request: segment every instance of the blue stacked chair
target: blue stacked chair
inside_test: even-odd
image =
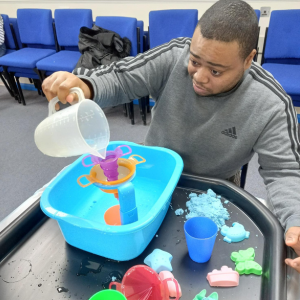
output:
[[[18,9],[17,14],[17,19],[19,28],[20,38],[24,48],[4,56],[0,58],[0,65],[3,66],[4,71],[11,79],[11,84],[14,85],[15,94],[18,94],[24,105],[26,104],[19,81],[19,77],[34,78],[36,84],[38,83],[40,89],[41,87],[36,67],[36,63],[40,60],[55,53],[55,39],[54,41],[52,14],[51,10],[47,9]],[[16,77],[17,85],[14,80]]]
[[[265,40],[262,63],[262,67],[271,73],[274,77],[282,86],[288,95],[290,95],[295,106],[300,106],[300,10],[277,10],[272,11],[269,26],[266,31]]]
[[[256,62],[257,60],[258,55],[259,51],[258,42],[259,41],[260,27],[259,28],[258,32],[257,41],[256,48],[257,52],[253,60]],[[255,11],[258,21],[259,23],[260,17],[260,10],[255,9],[254,11]]]
[[[150,11],[149,16],[149,34],[150,48],[153,48],[162,44],[166,43],[175,38],[182,37],[192,37],[196,26],[198,22],[198,10],[194,9],[176,9],[172,10],[168,10]]]
[[[173,10],[166,10],[150,11],[149,16],[149,30],[146,36],[146,41],[148,38],[148,45],[144,46],[149,46],[150,49],[168,42],[175,38],[182,37],[192,37],[195,29],[198,22],[198,10],[194,9],[175,9]],[[149,96],[148,96],[146,101],[147,105],[147,110],[150,111]]]
[[[144,38],[145,40],[144,31],[144,22],[140,20],[137,20],[137,26],[139,34],[139,53],[143,53],[144,51]]]
[[[3,22],[4,26],[5,38],[6,51],[5,55],[12,53],[19,49],[19,47],[16,39],[16,35],[13,28],[11,27],[10,20],[8,16],[4,14],[2,14]],[[2,81],[12,97],[15,97],[16,100],[18,100],[18,95],[15,95],[14,92],[13,88],[10,83],[11,79],[6,77],[6,74],[4,74],[3,69],[4,68],[0,67],[0,77]]]
[[[98,16],[95,21],[95,25],[108,30],[113,31],[119,34],[122,38],[126,37],[130,40],[132,45],[131,50],[130,56],[136,56],[140,52],[140,48],[138,46],[139,32],[137,28],[137,19],[135,18],[126,17],[106,16]],[[125,104],[123,110],[125,115],[129,114],[129,117],[131,121],[131,124],[134,124],[134,113],[133,102],[128,103],[130,104]],[[144,124],[146,123],[145,116],[144,114],[143,118]]]
[[[260,10],[254,9],[256,10],[254,10],[257,16],[259,22],[260,16]]]
[[[16,39],[16,34],[13,28],[11,28],[11,20],[7,15],[3,14],[0,16],[2,16],[4,24],[5,37],[6,53],[7,54],[14,52],[20,48]]]
[[[146,114],[147,112],[150,113],[150,109],[149,96],[145,97],[140,98],[138,102],[139,102],[140,113],[142,117],[143,123],[145,126],[146,124]],[[144,22],[138,20],[137,23],[137,27],[140,34],[139,40],[140,44],[140,51],[138,52],[142,53],[146,51],[147,43],[147,38],[144,33]]]
[[[72,72],[74,69],[81,55],[78,47],[80,28],[85,27],[91,28],[93,24],[92,11],[91,9],[56,9],[54,15],[55,13],[55,26],[59,52],[55,53],[55,54],[41,60],[37,63],[37,67],[40,72],[43,80],[47,76],[48,76],[57,71],[65,71]]]
[[[13,34],[15,43],[17,47],[17,50],[22,48],[22,43],[20,37],[18,25],[17,20],[17,18],[9,18],[10,27]]]

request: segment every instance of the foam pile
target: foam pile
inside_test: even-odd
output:
[[[206,195],[205,193],[197,195],[196,193],[191,193],[189,196],[190,200],[186,202],[186,205],[189,211],[190,212],[186,215],[186,219],[189,219],[193,217],[207,217],[214,221],[220,229],[225,224],[225,220],[229,220],[230,216],[226,208],[223,207],[221,200],[221,196],[217,196],[215,192],[208,188]]]

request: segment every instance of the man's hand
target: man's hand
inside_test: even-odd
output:
[[[286,234],[286,239],[285,241],[287,246],[292,247],[295,251],[298,256],[300,256],[300,227],[290,227]],[[300,257],[296,257],[298,258],[292,259],[287,258],[285,261],[286,264],[293,268],[298,272],[300,273]]]
[[[72,73],[60,71],[54,73],[43,81],[42,88],[45,95],[48,100],[49,101],[58,95],[58,99],[64,104],[78,101],[78,96],[74,93],[70,93],[70,89],[74,87],[78,87],[82,89],[86,99],[91,99],[93,92],[91,85],[86,81],[82,80]]]

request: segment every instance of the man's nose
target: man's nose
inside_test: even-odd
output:
[[[196,74],[195,72],[193,78],[196,83],[203,84],[207,84],[209,81],[208,71],[205,68],[201,67],[197,69]]]

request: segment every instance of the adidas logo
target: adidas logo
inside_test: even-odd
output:
[[[221,132],[223,134],[227,136],[231,137],[235,139],[237,139],[236,129],[235,127],[231,127],[233,128],[226,129]]]

